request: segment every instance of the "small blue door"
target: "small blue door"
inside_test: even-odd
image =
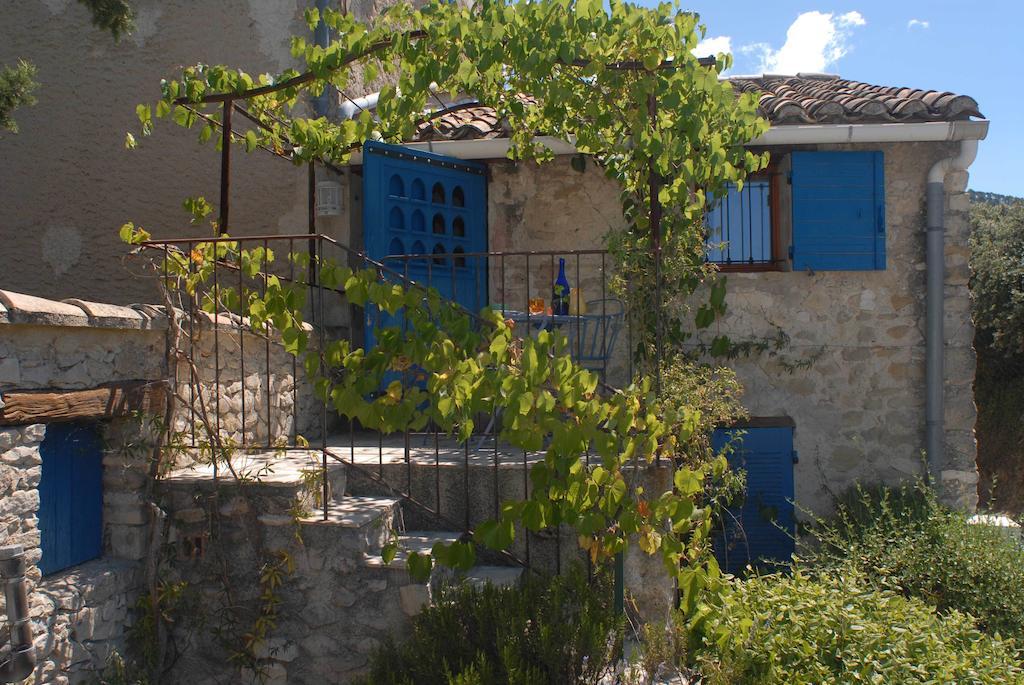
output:
[[[435,288],[445,297],[476,313],[487,305],[487,259],[473,254],[487,252],[487,228],[486,165],[369,141],[364,148],[364,232],[367,255],[393,269],[397,274]],[[367,308],[366,345],[372,347],[374,326],[395,325],[400,319],[379,316]],[[397,259],[396,255],[431,255],[417,260]]]
[[[41,447],[42,464],[39,491],[40,504],[38,514],[42,556],[39,565],[44,576],[98,557],[102,554],[102,445],[97,425],[88,423],[56,423],[48,425]]]
[[[712,442],[714,449],[718,452],[733,440],[733,450],[729,457],[731,467],[745,470],[747,488],[742,504],[723,513],[723,523],[715,544],[715,551],[721,568],[731,573],[739,573],[749,564],[756,566],[763,561],[790,562],[795,547],[794,472],[793,427],[765,427],[759,428],[720,429],[714,432]]]

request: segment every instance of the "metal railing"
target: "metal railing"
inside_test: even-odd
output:
[[[287,283],[293,293],[305,293],[303,308],[311,345],[322,351],[332,340],[347,339],[351,350],[373,344],[375,331],[384,326],[404,326],[402,316],[388,317],[372,307],[357,307],[348,301],[342,288],[325,288],[317,272],[327,263],[375,271],[379,281],[434,289],[463,308],[473,326],[491,325],[474,312],[489,307],[513,322],[517,335],[536,335],[541,329],[565,333],[571,355],[601,376],[602,387],[628,381],[633,376],[629,317],[609,289],[607,253],[597,250],[391,255],[377,261],[322,234],[149,240],[144,247],[162,252],[161,276],[181,282],[205,268],[205,277],[192,292],[172,287],[179,297],[182,358],[189,360],[179,376],[177,395],[184,409],[178,424],[185,447],[210,452],[215,480],[227,468],[203,431],[213,432],[217,443],[245,453],[302,448],[316,454],[322,485],[322,515],[327,520],[332,504],[327,475],[330,464],[345,463],[350,484],[370,494],[390,494],[412,505],[402,512],[413,528],[434,528],[439,524],[468,535],[480,522],[499,515],[503,501],[526,498],[530,491],[529,469],[545,455],[514,449],[501,439],[502,414],[495,410],[474,423],[485,427],[462,441],[432,425],[414,431],[409,427],[387,435],[369,430],[336,414],[326,399],[316,397],[298,358],[289,352],[268,325],[254,329],[229,293],[265,295],[271,283]],[[558,527],[538,533],[522,531],[509,555],[521,564],[560,571],[564,561],[563,534]],[[562,258],[573,290],[567,314],[552,311],[558,260]],[[217,254],[211,265],[203,255]]]

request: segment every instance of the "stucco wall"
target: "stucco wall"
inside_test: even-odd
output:
[[[951,144],[920,143],[859,146],[823,146],[817,149],[881,149],[885,154],[887,267],[886,271],[795,273],[790,271],[728,274],[728,315],[714,325],[710,335],[726,333],[736,340],[774,338],[783,330],[789,341],[777,352],[739,360],[733,365],[746,389],[745,402],[753,416],[791,416],[796,424],[796,492],[799,503],[816,511],[828,510],[832,497],[857,481],[896,481],[924,475],[925,181],[931,163],[956,151]],[[492,163],[489,208],[491,250],[586,249],[600,247],[608,227],[622,224],[617,188],[592,165],[581,175],[562,157],[548,165]],[[975,410],[972,391],[975,363],[969,306],[966,173],[947,177],[946,322],[946,463],[941,466],[944,491],[948,500],[969,508],[975,506]],[[545,261],[531,268],[531,283],[550,283],[550,268]],[[516,298],[522,299],[523,278],[510,280]],[[581,279],[590,298],[594,286]]]
[[[132,221],[162,238],[209,234],[209,227],[189,226],[182,199],[203,194],[215,207],[219,199],[219,155],[212,146],[197,143],[198,128],[186,132],[170,122],[158,119],[153,137],[139,137],[135,106],[158,98],[160,79],[173,76],[181,65],[225,63],[255,75],[295,66],[288,47],[292,34],[311,35],[301,13],[313,3],[302,0],[221,0],[212,3],[187,0],[141,0],[131,3],[138,13],[136,32],[117,43],[106,33],[92,27],[85,7],[72,0],[32,0],[0,3],[0,64],[11,64],[20,58],[33,62],[38,70],[37,105],[16,111],[20,133],[0,132],[0,237],[0,287],[51,298],[76,297],[114,303],[156,301],[151,281],[121,262],[126,250],[116,235],[123,222]],[[307,170],[261,151],[248,155],[237,145],[232,160],[230,233],[234,234],[303,233],[307,230]],[[354,13],[363,18],[377,14],[384,2],[357,0],[347,3]],[[317,228],[339,238],[343,223],[337,218],[321,218]],[[135,131],[140,146],[135,150],[124,149],[125,131]],[[351,85],[352,94],[361,94],[364,85],[357,74]]]

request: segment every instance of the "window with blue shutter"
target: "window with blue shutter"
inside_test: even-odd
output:
[[[795,547],[794,472],[793,427],[783,426],[715,430],[711,442],[717,452],[731,442],[733,450],[729,457],[730,466],[746,472],[746,490],[742,503],[723,513],[723,521],[715,542],[715,553],[721,567],[731,573],[739,573],[749,564],[756,566],[767,561],[790,562]]]
[[[792,234],[791,258],[793,270],[882,270],[886,267],[885,246],[886,239],[883,152],[823,152],[794,152],[791,156]]]
[[[56,423],[48,425],[41,447],[42,466],[39,488],[39,508],[37,512],[42,554],[39,566],[43,575],[53,573],[101,556],[102,552],[102,443],[96,423]]]

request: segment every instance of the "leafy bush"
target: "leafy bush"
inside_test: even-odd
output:
[[[954,610],[942,615],[921,600],[872,587],[864,575],[854,570],[810,576],[798,569],[793,574],[755,577],[732,585],[698,629],[703,638],[694,649],[694,658],[708,685],[742,684],[897,683],[1024,683],[1024,676],[1012,645],[978,631],[971,618]]]
[[[404,685],[487,685],[507,683],[511,685],[597,683],[613,661],[616,631],[621,625],[613,610],[611,583],[603,573],[590,582],[579,568],[553,578],[528,578],[521,588],[496,588],[489,585],[479,589],[467,585],[444,588],[440,600],[415,618],[412,637],[402,644],[387,643],[375,654],[365,683]]]
[[[929,488],[920,484],[897,489],[881,488],[854,490],[839,508],[836,519],[822,524],[816,533],[821,545],[809,554],[812,565],[841,572],[850,566],[871,580],[873,585],[923,599],[943,612],[955,610],[973,615],[984,631],[1014,638],[1024,645],[1024,549],[992,527],[968,524],[964,514],[944,508]]]
[[[998,351],[1016,356],[1024,355],[1024,202],[1002,205],[974,204],[971,208],[972,235],[971,240],[971,287],[974,305],[974,315],[980,338]]]

